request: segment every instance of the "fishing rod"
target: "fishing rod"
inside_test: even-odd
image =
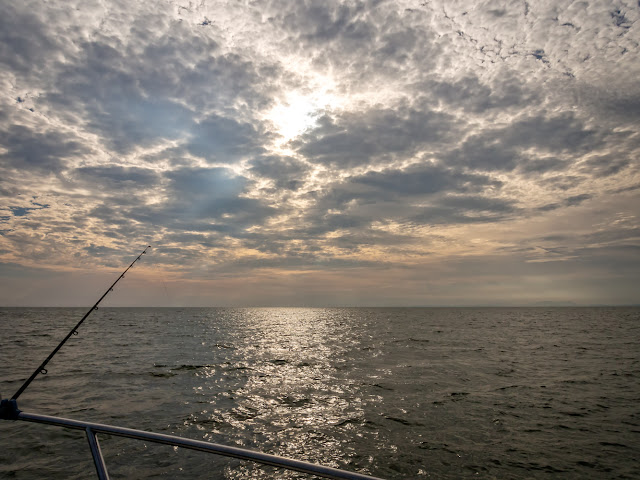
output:
[[[11,400],[16,400],[37,376],[39,373],[46,374],[47,372],[45,367],[48,363],[67,341],[72,335],[77,335],[78,331],[77,330],[80,326],[93,311],[98,309],[98,306],[101,302],[109,293],[113,291],[114,286],[124,277],[128,270],[132,268],[135,263],[142,257],[151,246],[147,246],[142,252],[124,271],[106,291],[86,314],[82,318],[75,326],[58,345],[40,365],[11,398]]]

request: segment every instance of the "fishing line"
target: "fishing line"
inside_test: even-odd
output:
[[[77,330],[85,320],[93,311],[98,309],[98,306],[101,302],[109,293],[113,291],[114,286],[123,278],[127,272],[146,252],[146,250],[152,246],[147,246],[142,252],[124,271],[106,291],[87,313],[82,318],[59,344],[40,365],[11,398],[11,400],[16,400],[24,391],[36,377],[39,373],[46,374],[48,369],[44,368],[53,357],[62,347],[71,336],[79,334]]]

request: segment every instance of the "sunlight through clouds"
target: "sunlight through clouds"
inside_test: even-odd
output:
[[[318,117],[326,111],[331,111],[339,108],[345,103],[340,98],[331,92],[331,88],[325,86],[318,88],[313,88],[307,93],[297,91],[287,92],[283,101],[279,102],[264,117],[275,125],[276,132],[280,135],[275,146],[277,151],[286,151],[285,144],[317,125]],[[317,83],[325,83],[329,81],[325,80]]]
[[[7,4],[0,25],[0,303],[46,301],[46,286],[64,271],[103,272],[122,264],[136,244],[155,246],[140,274],[153,278],[156,271],[175,280],[177,292],[171,304],[230,305],[349,304],[347,292],[365,304],[516,303],[558,295],[550,286],[559,279],[569,281],[567,303],[608,303],[612,284],[620,290],[615,301],[638,302],[633,286],[640,281],[640,168],[639,6],[634,2],[416,2],[412,1],[242,2],[42,2],[29,0]],[[474,284],[510,285],[508,298],[487,298]],[[405,285],[438,284],[435,295],[417,287],[409,297]],[[77,303],[70,274],[67,303]],[[35,291],[28,285],[38,271],[43,275]],[[121,302],[136,304],[133,294]]]

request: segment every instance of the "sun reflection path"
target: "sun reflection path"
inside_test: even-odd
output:
[[[270,453],[344,468],[357,453],[351,446],[352,428],[364,422],[364,401],[358,394],[358,386],[346,374],[350,367],[348,353],[357,339],[350,342],[349,324],[337,309],[265,308],[261,309],[240,309],[235,318],[239,341],[232,353],[233,358],[219,366],[213,375],[202,370],[200,380],[206,380],[197,387],[212,391],[224,389],[222,396],[217,393],[209,406],[196,418],[189,419],[198,425],[207,440],[217,440],[220,434],[242,447],[259,449]],[[230,478],[245,478],[250,473],[252,478],[271,478],[269,471],[248,465],[234,466],[225,473]],[[285,478],[298,478],[295,473],[277,472]],[[361,468],[366,460],[359,459]]]

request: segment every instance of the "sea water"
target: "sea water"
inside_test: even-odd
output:
[[[23,411],[117,425],[253,449],[391,479],[408,478],[452,479],[457,478],[640,478],[640,308],[288,308],[206,309],[102,308],[94,313],[58,354],[18,400]],[[99,439],[111,478],[308,478],[303,475],[208,454],[100,434]],[[0,421],[0,478],[94,478],[95,473],[84,432],[22,422]],[[9,398],[82,316],[83,309],[0,308],[0,393]]]

